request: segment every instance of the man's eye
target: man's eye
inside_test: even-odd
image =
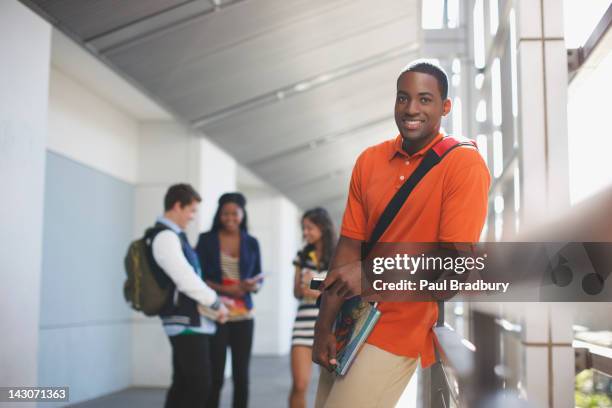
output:
[[[430,102],[431,100],[428,98],[421,98],[421,103],[426,104]]]
[[[402,96],[398,96],[397,99],[398,102],[401,103],[405,103],[407,99],[406,97]]]

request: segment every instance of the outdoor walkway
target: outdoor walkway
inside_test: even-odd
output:
[[[286,408],[288,395],[291,384],[289,357],[253,357],[251,368],[250,408]],[[83,403],[72,405],[72,407],[85,408],[148,408],[163,407],[166,390],[157,388],[130,388],[123,391]],[[226,379],[222,395],[222,408],[231,408],[232,379]],[[313,366],[313,377],[308,397],[308,406],[313,406],[318,376],[318,369]]]

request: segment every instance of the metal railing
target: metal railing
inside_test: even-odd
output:
[[[434,329],[438,341],[437,354],[438,362],[423,372],[422,386],[423,388],[421,406],[425,408],[449,408],[454,407],[485,408],[507,408],[530,407],[527,401],[520,399],[516,390],[506,388],[503,365],[500,361],[500,345],[505,330],[494,316],[473,310],[469,316],[474,341],[472,343],[463,338],[449,326],[439,323]]]

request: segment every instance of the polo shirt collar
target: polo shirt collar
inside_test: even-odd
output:
[[[391,153],[389,157],[389,161],[393,159],[398,154],[412,159],[423,155],[436,143],[443,138],[443,134],[439,133],[438,135],[434,137],[432,141],[424,147],[412,155],[410,155],[402,149],[403,140],[401,134],[397,136],[394,142],[393,148]]]
[[[184,231],[175,223],[169,219],[163,216],[159,216],[156,221],[163,224],[172,230],[176,233],[179,234]]]

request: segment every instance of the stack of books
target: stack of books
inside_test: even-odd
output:
[[[336,339],[336,354],[337,364],[335,368],[336,374],[343,376],[347,373],[352,363],[376,324],[380,317],[381,313],[377,308],[377,304],[364,301],[358,296],[345,301],[335,322],[334,331]]]

